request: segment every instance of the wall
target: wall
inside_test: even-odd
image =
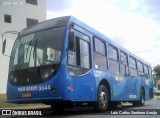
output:
[[[29,4],[25,2],[27,0],[0,0],[0,81],[1,79],[0,86],[0,93],[5,93],[6,91],[6,85],[8,73],[9,61],[9,57],[7,57],[3,56],[1,52],[2,52],[2,33],[12,30],[19,31],[25,28],[26,28],[26,18],[38,19],[38,23],[39,22],[46,20],[46,1],[44,0],[38,0],[38,5],[35,5]],[[7,53],[8,55],[10,51],[17,36],[15,35],[5,35],[5,38],[7,38]],[[4,14],[8,14],[11,15],[11,19],[12,19],[11,23],[5,23],[4,20]]]

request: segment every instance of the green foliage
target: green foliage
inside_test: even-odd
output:
[[[160,65],[158,65],[160,64],[156,65],[153,69],[154,74],[153,75],[154,79],[159,79],[160,77]]]

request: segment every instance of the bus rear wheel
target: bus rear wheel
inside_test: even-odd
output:
[[[108,105],[108,109],[111,110],[113,110],[117,108],[117,106],[122,102],[116,101],[118,102],[112,101],[110,101]]]
[[[141,89],[140,94],[140,100],[132,103],[134,104],[132,105],[137,106],[144,106],[145,104],[145,93],[143,89]]]
[[[98,112],[103,112],[107,110],[108,106],[108,104],[109,96],[107,95],[109,95],[108,92],[107,88],[103,85],[100,85],[98,90],[97,99],[97,100],[94,106],[96,110],[100,111]]]

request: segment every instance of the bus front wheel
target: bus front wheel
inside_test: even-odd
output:
[[[56,113],[60,113],[64,111],[65,108],[63,104],[59,103],[60,104],[56,103],[51,105],[52,110]]]
[[[100,85],[99,87],[97,96],[97,100],[94,106],[96,110],[98,110],[100,112],[105,112],[103,111],[107,110],[109,97],[108,94],[109,96],[107,88],[103,85]]]

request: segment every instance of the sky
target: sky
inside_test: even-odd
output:
[[[151,63],[152,67],[157,66],[155,65],[160,64],[160,6],[160,0],[47,0],[47,19],[49,19],[62,16],[70,15],[74,16],[80,20],[108,37],[143,59],[150,63]]]

